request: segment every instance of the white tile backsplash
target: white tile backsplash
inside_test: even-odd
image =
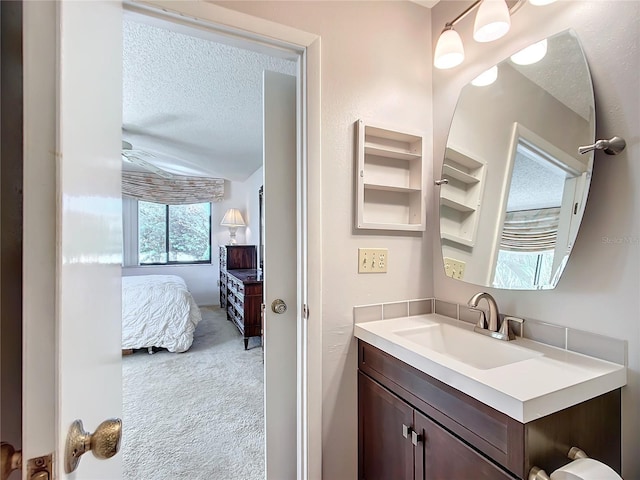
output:
[[[354,306],[354,321],[357,323],[371,321],[382,320],[382,304],[374,304],[376,305]]]
[[[396,318],[405,317],[409,315],[409,301],[404,301],[402,302],[390,303],[386,303],[382,305],[383,313],[383,319],[389,319]]]
[[[525,338],[556,347],[591,356],[622,365],[627,365],[627,341],[604,336],[580,330],[531,319],[525,319],[522,334]],[[470,312],[467,306],[435,299],[428,298],[359,306],[354,306],[354,322],[358,323],[386,319],[400,318],[406,316],[435,313],[459,320],[472,323],[477,323],[477,313]]]
[[[567,342],[567,349],[576,352],[606,360],[618,364],[627,365],[627,341],[613,338],[580,330],[568,329]]]

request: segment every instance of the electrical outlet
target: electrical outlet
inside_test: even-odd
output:
[[[462,280],[464,276],[465,262],[445,257],[444,262],[445,274],[451,278],[458,279]]]
[[[384,248],[358,248],[358,273],[387,273],[388,257],[388,249]]]

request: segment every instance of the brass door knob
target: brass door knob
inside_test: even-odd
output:
[[[96,458],[103,459],[108,459],[115,455],[119,450],[121,442],[122,432],[122,421],[119,419],[108,419],[100,424],[93,434],[85,431],[81,420],[75,420],[71,426],[67,438],[65,449],[65,473],[72,473],[77,467],[81,456],[85,453],[90,450]]]
[[[271,307],[272,311],[277,314],[281,314],[285,313],[287,309],[287,305],[284,301],[280,299],[277,299],[272,302]]]
[[[22,464],[22,455],[21,451],[16,451],[13,446],[8,443],[2,442],[0,445],[0,480],[6,480],[14,470],[21,470]]]

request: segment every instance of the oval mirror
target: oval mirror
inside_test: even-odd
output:
[[[449,182],[440,186],[440,229],[443,260],[447,276],[478,285],[504,289],[534,290],[555,288],[568,259],[584,212],[593,164],[593,151],[580,156],[578,146],[593,144],[595,136],[595,115],[592,83],[585,57],[575,31],[566,31],[537,43],[500,63],[464,87],[457,104],[447,142],[441,177]]]

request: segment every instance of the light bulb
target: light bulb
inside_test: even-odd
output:
[[[493,66],[479,75],[471,81],[471,84],[478,87],[487,86],[495,82],[497,78],[498,74],[498,70],[497,66]]]
[[[498,39],[505,35],[509,30],[510,26],[510,15],[508,7],[505,0],[483,0],[479,7],[475,18],[474,27],[474,39],[479,42],[490,42]]]
[[[530,65],[539,61],[544,58],[547,52],[547,38],[541,41],[531,45],[514,54],[510,57],[512,62],[519,65]]]
[[[439,69],[449,69],[461,64],[464,59],[464,50],[461,38],[457,32],[450,27],[446,27],[441,34],[437,42],[434,55],[434,66]]]

